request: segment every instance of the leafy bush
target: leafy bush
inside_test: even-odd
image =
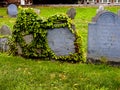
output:
[[[61,60],[66,61],[74,61],[76,62],[85,60],[83,55],[83,51],[81,45],[82,45],[81,41],[81,37],[77,35],[77,34],[72,28],[72,20],[65,14],[57,14],[52,16],[45,20],[41,18],[35,13],[33,9],[29,8],[27,9],[21,9],[19,13],[17,18],[16,23],[14,26],[14,29],[10,46],[11,50],[10,50],[11,52],[10,53],[14,55],[19,55],[18,50],[20,46],[22,52],[21,55],[25,57],[32,58],[45,58]],[[75,34],[76,38],[75,43],[74,41],[75,47],[75,53],[67,56],[56,56],[54,52],[52,51],[48,45],[47,36],[47,30],[53,28],[60,28],[63,27],[68,27],[70,31],[74,34]],[[23,36],[27,35],[32,35],[33,37],[33,39],[28,45],[25,41],[23,37]],[[60,24],[58,23],[63,22]]]

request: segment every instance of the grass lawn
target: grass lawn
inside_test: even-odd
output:
[[[84,64],[78,63],[79,64],[61,63],[56,61],[52,61],[42,60],[37,61],[29,59],[25,59],[20,57],[15,57],[0,53],[0,90],[120,90],[120,68],[108,66],[103,64],[103,65]],[[85,54],[87,51],[87,39],[88,27],[88,23],[91,22],[91,18],[95,16],[97,7],[75,7],[77,12],[74,22],[75,23],[77,32],[82,36],[84,51],[85,49]],[[53,15],[57,13],[66,13],[66,11],[71,7],[34,7],[40,9],[40,16],[45,17],[47,17]],[[4,24],[8,25],[12,31],[16,18],[10,18],[6,13],[7,8],[0,8],[0,16],[4,16],[4,18],[0,18],[0,27]],[[115,6],[113,7],[105,7],[106,10],[109,10],[116,13],[120,8],[120,7]]]
[[[20,57],[16,57],[8,56],[2,54],[1,56],[0,54],[0,90],[120,90],[120,69],[118,68],[108,66],[104,65],[83,64],[78,64],[62,63],[55,61],[34,61],[30,59],[27,59],[27,60]]]

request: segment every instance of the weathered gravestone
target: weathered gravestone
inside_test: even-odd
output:
[[[76,10],[74,8],[70,8],[66,13],[69,18],[74,19],[76,15]],[[76,25],[72,24],[72,29],[75,30],[75,26]]]
[[[4,25],[0,28],[0,34],[3,35],[11,35],[12,33],[8,26]]]
[[[67,14],[69,18],[74,19],[76,14],[76,10],[74,8],[70,8],[67,12],[66,14]]]
[[[23,39],[28,46],[31,42],[32,44],[33,39],[33,35],[31,34],[23,36]],[[20,55],[24,54],[22,53],[22,49],[20,45],[18,44],[20,43],[17,43],[18,53]]]
[[[12,34],[10,29],[5,25],[3,25],[0,30],[0,37],[1,35],[0,40],[0,52],[4,52],[8,51],[9,47],[8,42],[8,38],[4,36],[8,35],[7,36]]]
[[[53,29],[49,29],[48,32],[47,36],[48,42],[48,44],[51,49],[51,51],[52,49],[54,53],[58,56],[63,56],[68,55],[72,53],[75,53],[75,48],[74,44],[75,38],[74,34],[72,34],[72,32],[67,28],[57,28]]]
[[[120,62],[120,17],[117,15],[111,12],[105,11],[101,11],[103,12],[99,12],[96,16],[95,18],[94,16],[92,23],[89,23],[89,27],[88,40],[88,59],[100,60],[101,59],[104,57],[106,60],[114,62]]]
[[[8,51],[9,48],[8,43],[8,39],[6,38],[0,38],[0,52],[4,52]]]
[[[8,15],[11,17],[16,17],[18,12],[17,6],[14,4],[10,4],[7,8]]]

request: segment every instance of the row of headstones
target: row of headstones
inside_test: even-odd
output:
[[[118,15],[115,14],[111,12],[103,10],[103,8],[101,9],[99,9],[97,14],[93,19],[91,24],[90,22],[88,28],[89,26],[88,41],[88,51],[87,58],[90,59],[98,60],[104,57],[104,59],[109,60],[107,61],[111,61],[120,62],[120,38],[119,40],[120,36],[120,19],[119,14],[120,16],[119,12]],[[67,38],[65,42],[64,39],[68,37],[64,36],[67,35],[68,34],[68,30],[66,28],[62,28],[59,30],[55,29],[55,30],[48,32],[49,33],[48,36],[49,42],[54,42],[54,44],[53,46],[53,44],[53,43],[49,43],[50,47],[54,50],[56,47],[57,45],[59,49],[59,42],[63,41],[61,42],[63,42],[63,43],[68,41],[68,39]],[[63,52],[67,52],[67,53],[72,52],[74,53],[74,50],[69,48],[70,47],[67,43],[66,47],[67,45],[69,51],[65,51],[63,50],[61,54],[61,52],[59,53],[58,54],[58,55],[62,55],[66,53],[64,53]],[[69,44],[70,44],[74,45],[73,44],[74,39],[72,39]],[[63,37],[61,34],[63,33],[59,34],[60,32],[64,32],[65,34]],[[71,33],[71,35],[69,34],[68,38],[73,37]],[[64,38],[62,39],[60,41],[60,38]],[[56,54],[57,52],[59,50],[56,50]],[[55,45],[56,45],[55,48],[54,46]],[[53,40],[55,41],[50,41]],[[74,47],[73,45],[72,48]],[[58,36],[55,36],[56,35]]]
[[[18,13],[18,9],[16,5],[14,4],[10,4],[9,6],[8,4],[7,11],[8,15],[11,17],[16,17]],[[34,11],[38,14],[40,14],[40,10],[35,8]],[[3,16],[0,16],[0,18],[3,18]]]
[[[16,5],[14,4],[10,4],[7,8],[7,12],[10,17],[16,17],[18,13],[18,9]],[[74,19],[74,18],[76,14],[76,12],[74,8],[71,8],[71,9],[67,11],[67,15],[72,19]],[[40,14],[40,10],[38,9],[34,9],[35,12],[39,15]]]
[[[71,32],[68,28],[57,28],[53,29],[49,29],[48,32],[47,37],[49,46],[51,49],[52,50],[53,50],[56,55],[60,56],[69,55],[71,53],[75,53],[75,48],[74,44],[75,38],[74,34],[72,33]],[[0,30],[0,37],[1,35],[0,40],[0,52],[5,52],[9,50],[8,37],[9,35],[10,37],[12,33],[11,30],[7,27],[9,26],[3,25]],[[23,36],[23,38],[26,43],[27,44],[31,43],[33,40],[33,35],[27,35]],[[22,55],[22,47],[21,49],[18,45],[17,49],[18,47],[18,54]]]
[[[48,37],[48,43],[50,47],[56,54],[57,55],[69,55],[69,53],[73,53],[75,52],[75,48],[74,44],[75,38],[74,34],[70,32],[70,31],[67,27],[65,28],[57,28],[48,30],[48,34],[47,39]],[[9,49],[8,40],[6,37],[1,37],[0,40],[0,51],[3,52],[8,50]],[[7,26],[3,25],[0,30],[0,35],[4,36],[5,35],[11,35],[11,31]],[[72,8],[67,11],[67,15],[72,19],[74,19],[74,18],[76,14],[76,12],[74,8]],[[33,40],[33,36],[31,35],[27,35],[23,37],[25,42],[28,44]],[[18,45],[18,53],[21,54],[22,54],[22,51],[20,47]],[[74,24],[72,28],[75,29],[74,26]]]

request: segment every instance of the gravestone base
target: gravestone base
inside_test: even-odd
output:
[[[101,58],[95,57],[97,58],[93,57],[94,58],[90,57],[87,57],[87,63],[98,64],[105,64],[113,66],[120,66],[120,62],[117,62],[113,61],[113,59],[111,60],[103,61],[101,60],[102,56]],[[108,59],[112,59],[110,58],[105,58]],[[114,59],[116,60],[118,61],[118,59]]]
[[[112,62],[110,61],[115,62],[120,62],[120,58],[111,57],[101,56],[96,56],[88,55],[87,58],[90,59],[98,60],[103,61],[104,59],[107,63],[109,61]]]

